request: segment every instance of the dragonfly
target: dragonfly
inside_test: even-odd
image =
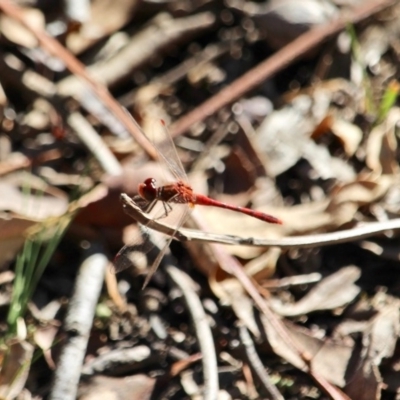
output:
[[[161,129],[163,140],[157,144],[152,143],[157,152],[159,161],[169,170],[174,177],[174,182],[166,185],[158,186],[156,179],[152,177],[147,178],[144,182],[138,185],[138,196],[133,197],[135,201],[142,203],[141,209],[147,213],[151,212],[158,203],[162,204],[163,210],[162,214],[156,219],[166,218],[173,210],[175,205],[185,206],[180,208],[176,220],[173,233],[166,241],[163,247],[158,254],[150,269],[144,282],[143,288],[146,287],[151,278],[156,271],[170,244],[177,231],[182,227],[189,215],[190,211],[195,205],[210,206],[226,209],[244,214],[268,223],[277,224],[282,224],[281,220],[271,215],[244,207],[234,205],[216,200],[205,195],[195,193],[190,185],[172,139],[168,132],[164,121],[161,119],[158,127]],[[129,255],[137,245],[143,238],[133,241],[133,244],[127,244],[116,254],[114,261],[115,272],[119,272],[131,265],[129,259]],[[145,240],[140,250],[147,253],[154,246],[149,243],[150,235],[146,227],[140,227]],[[142,134],[149,140],[146,136],[142,130]]]

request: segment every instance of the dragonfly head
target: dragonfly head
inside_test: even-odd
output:
[[[139,196],[148,201],[152,201],[156,199],[157,197],[157,193],[156,180],[153,178],[147,178],[143,183],[139,184],[138,189]]]

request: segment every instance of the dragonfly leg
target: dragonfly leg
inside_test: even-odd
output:
[[[133,198],[134,202],[138,205],[142,212],[147,213],[151,212],[157,202],[157,200],[154,200],[150,202],[145,200],[140,196],[134,196]]]
[[[172,208],[170,204],[166,202],[163,201],[162,203],[164,208],[164,214],[163,214],[159,217],[156,218],[156,220],[157,220],[167,217],[168,215],[172,210]]]
[[[163,207],[164,209],[164,213],[161,215],[153,219],[155,220],[159,220],[167,217],[172,210],[172,206],[167,202],[162,201]]]
[[[156,199],[152,201],[146,206],[146,207],[144,211],[146,213],[147,213],[151,212],[155,205],[156,205],[157,201],[157,199]]]

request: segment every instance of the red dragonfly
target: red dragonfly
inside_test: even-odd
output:
[[[184,223],[188,216],[190,210],[194,205],[213,206],[239,212],[266,222],[276,224],[282,224],[281,220],[275,217],[262,212],[243,207],[233,205],[215,200],[207,196],[195,193],[189,184],[175,147],[163,120],[159,124],[165,139],[157,145],[153,144],[157,151],[160,160],[176,178],[175,182],[164,186],[157,186],[156,180],[150,177],[138,186],[138,196],[133,200],[139,200],[141,203],[145,202],[142,208],[145,212],[151,212],[157,203],[161,203],[163,207],[163,214],[156,219],[168,217],[173,210],[172,204],[185,205],[178,213],[175,225],[175,233]],[[129,255],[137,245],[135,240],[134,244],[129,244],[123,247],[117,254],[114,261],[116,273],[130,266]],[[150,279],[155,272],[173,238],[173,234],[166,242],[163,248],[159,253],[151,268],[145,280],[143,287],[147,285]],[[149,251],[153,246],[148,243],[144,243],[141,250],[145,247],[145,252]],[[148,236],[146,228],[142,228],[142,233],[145,237]]]

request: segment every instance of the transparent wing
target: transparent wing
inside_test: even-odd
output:
[[[156,149],[159,161],[165,166],[165,170],[170,171],[178,181],[187,182],[187,178],[173,141],[163,120],[158,120],[152,127],[152,138],[158,138],[157,143],[146,135],[140,127],[136,124],[143,134],[146,140]],[[147,253],[155,246],[150,239],[150,233],[147,227],[141,225],[141,231],[139,237],[135,238],[131,243],[124,246],[117,254],[113,262],[115,272],[119,272],[137,263],[138,258]],[[175,227],[174,234],[183,224],[191,210],[188,204],[175,204],[171,207],[158,201],[154,207],[149,213],[153,219],[159,220],[168,225]],[[165,244],[157,256],[145,280],[144,287],[146,286],[154,273],[157,269],[173,238],[172,236],[167,238]],[[142,210],[146,211],[146,204],[139,204]],[[143,201],[140,198],[139,202]]]
[[[158,160],[167,167],[167,169],[171,171],[176,178],[185,182],[188,182],[186,173],[180,160],[174,143],[166,125],[164,120],[161,119],[153,123],[150,130],[151,137],[148,137],[141,127],[137,123],[133,118],[133,122],[141,132],[143,136],[156,151]]]
[[[172,235],[172,236],[168,237],[168,238],[164,246],[160,251],[153,263],[145,279],[142,289],[144,289],[147,285],[156,271],[165,254],[168,249],[173,238],[175,234],[183,224],[191,210],[188,206],[185,212],[186,213],[183,213],[179,222],[177,226]]]
[[[113,261],[114,272],[118,273],[130,267],[139,265],[141,261],[139,258],[147,254],[154,246],[153,242],[150,239],[150,234],[149,229],[141,225],[139,227],[140,231],[137,235],[132,242],[122,247],[116,255]]]
[[[152,250],[155,246],[151,238],[151,232],[149,227],[144,225],[139,224],[139,230],[132,239],[132,241],[121,248],[113,260],[113,269],[116,274],[130,267],[136,267],[139,265],[143,264],[143,257]],[[175,204],[172,210],[166,215],[163,207],[162,202],[158,202],[151,212],[151,214],[154,220],[158,220],[163,223],[171,226],[175,228],[174,233],[181,228],[191,210],[191,208],[186,204]],[[166,237],[166,243],[156,258],[150,270],[148,281],[155,272],[165,253],[174,235]]]
[[[171,242],[173,238],[172,236],[168,238],[168,239],[164,246],[160,251],[155,260],[151,266],[143,284],[142,289],[146,287],[157,270],[159,265],[167,251]]]
[[[154,141],[148,138],[156,150],[158,155],[159,161],[163,163],[173,174],[177,179],[188,183],[187,177],[182,164],[179,157],[171,135],[169,133],[164,121],[160,120],[154,123],[152,135],[154,138],[158,138],[157,142]]]

